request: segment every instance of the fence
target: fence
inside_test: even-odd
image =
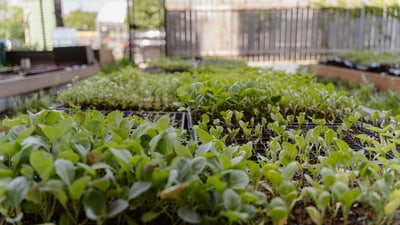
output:
[[[331,53],[351,50],[358,48],[395,51],[400,49],[400,14],[398,10],[391,8],[387,9],[367,7],[355,9],[296,7],[280,9],[244,9],[232,7],[209,6],[172,9],[166,9],[166,35],[167,43],[166,50],[168,56],[192,57],[197,56],[220,56],[244,58],[248,60],[263,61],[284,61],[317,60]]]

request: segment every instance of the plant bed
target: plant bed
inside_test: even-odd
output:
[[[359,70],[379,73],[383,73],[388,75],[399,76],[400,74],[400,58],[398,52],[380,52],[365,50],[356,50],[356,51],[336,53],[326,59],[321,61],[320,64],[323,64]]]
[[[377,89],[384,91],[391,91],[400,92],[400,77],[398,77],[376,73],[351,69],[342,68],[333,66],[323,65],[318,64],[316,65],[311,65],[310,72],[322,77],[337,78],[341,79],[341,80],[354,82],[362,86],[365,78],[369,82],[373,83]]]
[[[169,101],[159,111],[176,111],[166,109],[176,107],[191,107],[197,140],[188,140],[183,130],[164,125],[171,120],[162,116],[163,122],[148,123],[138,126],[116,147],[106,141],[120,141],[120,130],[113,127],[103,134],[115,135],[115,139],[94,136],[89,152],[101,152],[104,157],[99,161],[112,167],[111,173],[119,185],[111,183],[112,191],[106,188],[107,204],[101,211],[105,217],[110,211],[108,205],[117,200],[123,204],[127,201],[129,206],[116,215],[123,223],[128,221],[126,214],[137,223],[152,224],[277,224],[392,224],[398,222],[400,169],[399,164],[400,154],[397,150],[400,136],[400,117],[394,117],[390,124],[386,115],[380,122],[377,113],[366,115],[359,111],[357,99],[347,96],[345,92],[337,92],[332,84],[319,84],[313,75],[300,73],[292,74],[248,67],[227,69],[210,66],[196,68],[188,73],[164,74],[144,74],[130,69],[122,70],[75,87],[68,95],[72,106],[86,101],[88,107],[108,105],[110,109],[123,106],[123,101],[137,95],[138,102],[129,106],[138,109],[145,104],[151,108],[157,93],[168,93]],[[9,145],[19,128],[16,120],[7,121],[4,140]],[[80,131],[92,130],[102,117],[86,116],[84,125],[74,129]],[[42,136],[39,128],[48,126],[45,121],[32,120],[24,125],[38,127],[32,136]],[[115,186],[123,187],[130,192],[137,189],[145,191],[131,200]],[[109,87],[116,88],[109,92],[111,100],[105,94],[102,99],[97,93]],[[93,217],[100,224],[114,222],[113,218]],[[154,94],[146,97],[137,94],[144,87]],[[91,183],[83,196],[90,195],[91,189],[100,190]],[[111,118],[117,114],[112,111],[107,117],[106,121],[120,121]],[[164,173],[162,181],[153,183],[153,176],[158,177]],[[129,158],[129,163],[120,159],[118,152]],[[144,182],[151,182],[151,187],[142,189]],[[104,173],[92,180],[103,178],[108,173]],[[86,198],[82,198],[77,204],[83,204]],[[60,179],[54,173],[52,179]],[[128,82],[137,79],[137,84]],[[82,92],[81,86],[89,89]],[[86,137],[84,132],[77,137]],[[120,170],[129,172],[121,175]],[[157,92],[159,88],[166,92]],[[19,143],[27,136],[23,136]],[[89,153],[94,157],[96,153]]]
[[[197,140],[196,134],[194,132],[193,124],[191,116],[190,110],[186,109],[187,110],[182,110],[178,112],[156,111],[130,111],[124,110],[126,111],[114,110],[97,110],[105,116],[116,111],[120,112],[125,117],[137,117],[142,119],[146,121],[154,122],[164,116],[168,116],[170,120],[169,124],[175,128],[185,130],[188,134],[188,140]],[[73,113],[77,111],[77,109],[70,108],[66,108],[61,106],[51,108],[51,110],[55,110],[63,112],[63,111],[69,113]],[[89,109],[79,109],[83,112],[85,112]],[[133,126],[132,129],[136,128],[136,126]]]

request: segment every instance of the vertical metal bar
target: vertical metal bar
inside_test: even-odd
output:
[[[165,40],[165,56],[168,57],[169,55],[169,48],[170,42],[169,33],[170,31],[168,25],[169,21],[168,16],[169,12],[166,7],[166,2],[165,0],[163,5],[164,9],[164,18]]]
[[[365,3],[363,0],[360,13],[360,22],[359,33],[358,48],[363,48],[364,44],[364,33],[365,17]]]
[[[296,21],[294,31],[294,61],[298,60],[297,59],[297,34],[298,36],[297,32],[297,28],[299,24],[299,5],[297,1],[296,14]]]
[[[43,0],[40,0],[39,3],[40,3],[40,7],[41,21],[42,30],[43,40],[43,47],[46,52],[47,49],[47,45],[46,34],[45,27],[44,16],[43,12],[44,14],[43,7]]]
[[[311,19],[310,16],[310,9],[311,8],[307,7],[306,12],[306,28],[305,45],[305,54],[304,58],[307,59],[307,58],[312,59],[310,58],[309,57],[309,47],[308,42],[310,41],[309,38],[309,34],[312,32],[309,30],[312,29],[312,25],[310,29],[309,25],[309,20]]]

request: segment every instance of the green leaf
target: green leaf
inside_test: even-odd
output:
[[[20,206],[20,204],[24,199],[29,189],[29,181],[24,177],[20,176],[15,178],[8,184],[7,189],[6,196],[8,203],[11,207],[15,208]]]
[[[23,125],[14,125],[16,126],[12,126],[10,130],[9,130],[7,134],[8,140],[8,141],[12,142],[17,140],[19,137],[21,132],[25,130],[27,128]]]
[[[204,154],[212,150],[213,146],[212,142],[210,142],[202,144],[197,148],[196,153],[195,155],[199,155]]]
[[[228,187],[234,189],[245,189],[247,186],[249,182],[249,180],[248,176],[246,172],[241,170],[231,170],[229,171],[228,172]]]
[[[157,218],[161,213],[162,212],[156,212],[151,211],[147,212],[141,216],[141,219],[143,223],[147,223]]]
[[[63,136],[65,132],[66,131],[59,127],[50,126],[42,125],[40,126],[46,138],[48,138],[51,143],[53,143],[59,138]]]
[[[111,148],[110,150],[114,157],[118,159],[118,161],[121,165],[122,166],[128,166],[132,158],[132,154],[127,150],[121,149],[123,150],[119,150],[117,149]]]
[[[295,174],[297,166],[297,162],[292,162],[290,163],[283,168],[282,173],[282,177],[283,177],[288,180],[289,180],[293,179],[293,177]]]
[[[378,193],[374,192],[372,192],[368,194],[368,202],[375,210],[379,210],[379,209],[383,208],[383,202],[381,197]]]
[[[199,140],[202,144],[208,143],[213,141],[213,137],[207,132],[200,128],[196,128],[196,131],[195,129],[197,136],[198,134]]]
[[[126,209],[129,207],[129,203],[127,201],[120,199],[113,201],[112,202],[108,204],[108,207],[107,218],[112,218],[121,213]]]
[[[169,116],[165,115],[166,116],[163,116],[159,119],[156,121],[156,125],[155,128],[160,132],[165,130],[169,127],[170,121]]]
[[[58,158],[61,159],[65,159],[70,161],[74,164],[78,162],[80,158],[78,154],[77,154],[72,151],[62,151],[62,152],[58,154]]]
[[[317,225],[322,225],[322,216],[320,212],[314,207],[312,206],[308,206],[310,207],[306,207],[306,210],[310,217],[313,222]]]
[[[72,225],[74,224],[72,220],[68,214],[64,213],[63,213],[60,218],[59,221],[59,223],[57,224],[62,225]]]
[[[389,202],[385,205],[384,210],[385,214],[388,215],[393,215],[400,206],[400,190],[395,190],[390,194],[389,198]]]
[[[284,201],[279,197],[275,197],[275,198],[271,200],[269,207],[269,213],[273,220],[275,224],[285,224],[289,213]]]
[[[239,195],[234,191],[233,190],[228,188],[228,189],[225,190],[222,197],[223,197],[223,203],[225,207],[225,209],[232,211],[239,211],[241,206],[241,199]]]
[[[70,195],[73,200],[79,200],[84,192],[85,192],[89,182],[91,179],[91,177],[89,176],[84,176],[74,181],[70,187],[69,186],[69,191]]]
[[[37,150],[41,148],[48,150],[50,149],[50,145],[46,139],[40,136],[30,136],[26,138],[21,142],[21,144],[22,148],[25,149],[30,148],[33,150]]]
[[[343,206],[347,208],[348,209],[350,209],[353,204],[358,197],[360,196],[361,192],[362,191],[358,188],[354,188],[356,189],[352,189],[349,191],[343,192],[340,198],[341,203],[342,201]]]
[[[54,171],[53,159],[50,153],[43,151],[39,150],[41,151],[36,151],[32,152],[29,158],[30,162],[32,166],[39,175],[43,181],[47,181],[53,173]]]
[[[133,199],[137,197],[151,188],[151,182],[137,181],[139,182],[134,183],[131,187],[129,191],[129,196],[128,198],[129,200]]]
[[[195,176],[201,173],[204,169],[207,163],[206,159],[203,157],[197,157],[193,159],[192,159],[190,163],[191,164],[192,176]]]
[[[75,177],[75,169],[73,164],[68,160],[61,159],[57,159],[54,163],[56,171],[56,173],[61,179],[68,187],[71,186],[72,183]]]
[[[206,185],[207,184],[209,186],[214,186],[215,190],[217,190],[219,192],[223,192],[223,191],[226,187],[226,183],[222,181],[221,180],[219,176],[215,175],[213,176],[209,176],[207,179]]]
[[[38,112],[37,122],[39,123],[43,123],[47,125],[53,125],[57,123],[61,120],[61,113],[59,112],[48,110],[46,110],[39,113]]]
[[[42,190],[50,193],[53,194],[56,199],[65,207],[68,199],[66,193],[64,192],[65,188],[65,184],[60,180],[50,179],[52,180],[48,180],[44,187],[42,187]]]
[[[87,218],[94,220],[101,220],[106,210],[106,198],[103,192],[94,189],[90,189],[85,192],[85,193],[83,201],[84,208]]]
[[[201,223],[201,219],[200,215],[196,212],[192,210],[185,207],[180,207],[177,212],[178,215],[184,222],[192,224],[199,224]]]

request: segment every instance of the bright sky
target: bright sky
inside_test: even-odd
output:
[[[91,11],[98,12],[106,1],[113,1],[111,0],[62,0],[62,6],[63,14],[67,14],[71,11],[80,9],[84,11]]]
[[[71,11],[80,9],[84,11],[91,11],[98,12],[106,1],[114,1],[112,0],[61,0],[62,2],[62,6],[63,14],[67,14]],[[26,0],[8,0],[9,3],[23,6],[25,1]],[[0,2],[3,1],[5,0],[0,0]]]

